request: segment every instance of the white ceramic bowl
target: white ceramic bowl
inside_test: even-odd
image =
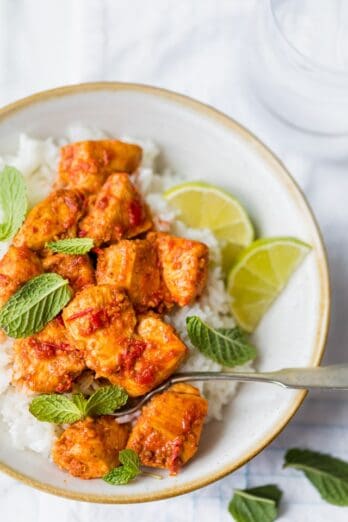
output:
[[[311,244],[313,249],[278,300],[265,317],[254,335],[254,340],[260,352],[257,365],[261,371],[289,367],[318,365],[323,354],[329,319],[329,289],[327,265],[320,233],[305,199],[283,166],[261,142],[233,120],[215,110],[183,96],[159,89],[137,85],[113,83],[98,83],[66,87],[37,94],[6,107],[0,111],[0,154],[13,151],[19,133],[24,132],[39,138],[63,136],[65,127],[76,122],[100,128],[116,136],[125,135],[153,140],[161,147],[164,162],[179,172],[212,182],[232,192],[245,204],[262,236],[283,235],[295,236]],[[274,439],[295,413],[305,396],[304,392],[284,390],[271,385],[251,384],[241,386],[236,399],[224,410],[224,421],[211,423],[205,427],[198,454],[178,476],[159,481],[147,477],[127,486],[113,487],[100,480],[84,481],[73,478],[57,469],[52,463],[29,451],[17,451],[12,448],[4,430],[0,428],[0,469],[30,485],[58,495],[94,502],[126,503],[160,499],[191,491],[215,481],[248,461]]]

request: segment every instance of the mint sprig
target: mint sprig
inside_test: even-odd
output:
[[[88,416],[107,415],[112,413],[124,405],[128,401],[128,396],[124,389],[115,385],[108,385],[100,388],[90,396],[88,400],[80,393],[73,394],[70,399],[68,396],[57,394],[44,394],[34,398],[30,403],[29,410],[31,414],[41,421],[59,424],[69,423],[73,423],[83,419]]]
[[[119,452],[119,458],[121,465],[114,468],[106,474],[103,478],[104,481],[112,485],[125,485],[136,478],[141,472],[140,467],[140,460],[138,454],[134,451],[130,449],[126,449]]]
[[[126,391],[122,387],[116,386],[104,386],[100,388],[92,395],[90,397],[87,402],[86,407],[87,414],[91,416],[102,415],[106,415],[115,411],[115,410],[120,408],[127,403],[128,395]]]
[[[61,253],[71,255],[82,255],[87,253],[93,248],[94,244],[93,239],[89,238],[72,238],[70,239],[64,239],[52,242],[48,242],[46,245],[52,252],[57,253]]]
[[[234,495],[228,507],[230,513],[236,522],[272,522],[277,518],[278,507],[282,494],[281,490],[275,485],[271,484],[255,488],[240,490],[235,490]]]
[[[23,223],[27,210],[27,195],[26,186],[22,175],[16,168],[6,165],[0,173],[0,205],[1,213],[0,236],[0,241],[7,241],[13,237]]]
[[[64,395],[52,394],[43,394],[33,399],[30,404],[29,409],[30,413],[40,421],[49,422],[58,424],[73,423],[83,418],[84,414],[80,407],[80,405]]]
[[[342,460],[333,457],[329,455],[310,450],[293,448],[289,450],[285,456],[284,467],[291,467],[303,472],[308,479],[318,491],[322,498],[331,504],[339,506],[348,506],[348,463]]]
[[[71,395],[71,400],[78,409],[80,413],[82,413],[84,418],[86,415],[86,410],[87,400],[82,393],[75,393]],[[52,395],[50,396],[55,396],[56,394]]]
[[[192,343],[202,354],[220,364],[227,367],[232,367],[241,365],[255,358],[257,354],[255,347],[249,343],[245,334],[239,327],[229,328],[221,328],[215,329],[211,327],[204,322],[197,316],[186,317],[187,332]]]
[[[58,315],[58,314],[71,298],[72,294],[67,281],[55,273],[47,273],[35,277],[30,280],[11,297],[0,310],[0,326],[10,337],[21,338],[29,336],[39,331],[51,320]]]

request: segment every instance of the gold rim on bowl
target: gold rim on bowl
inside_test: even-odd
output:
[[[240,135],[247,142],[267,161],[276,175],[303,213],[304,217],[311,222],[315,232],[314,246],[316,251],[320,276],[320,309],[316,334],[316,351],[311,362],[315,367],[319,365],[323,356],[328,332],[330,317],[330,285],[326,253],[320,229],[305,197],[300,188],[282,163],[269,148],[247,129],[228,116],[208,105],[204,104],[184,95],[160,88],[139,84],[115,82],[97,82],[71,85],[43,91],[21,99],[0,109],[0,123],[22,109],[46,100],[78,93],[104,90],[115,91],[136,91],[166,99],[189,108],[197,112]],[[116,497],[75,492],[49,485],[32,478],[0,462],[0,470],[31,487],[59,496],[71,499],[96,503],[120,504],[146,502],[164,499],[191,492],[212,483],[234,471],[248,462],[259,453],[275,439],[290,421],[306,397],[307,391],[299,391],[292,405],[269,434],[260,441],[245,455],[238,460],[225,466],[218,471],[186,484],[167,488],[158,493],[150,493],[145,495]]]

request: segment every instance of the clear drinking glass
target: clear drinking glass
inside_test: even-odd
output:
[[[348,153],[348,0],[260,0],[257,4],[247,39],[249,43],[246,54],[245,71],[250,89],[255,97],[267,110],[279,119],[300,130],[336,139],[337,146]]]

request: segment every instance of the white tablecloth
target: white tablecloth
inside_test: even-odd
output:
[[[347,331],[348,287],[347,246],[348,207],[346,200],[348,186],[347,161],[319,161],[313,156],[299,155],[301,134],[270,120],[248,99],[242,86],[239,69],[244,50],[245,26],[254,9],[252,0],[0,0],[0,105],[36,91],[64,84],[86,81],[115,80],[147,83],[179,91],[206,102],[235,117],[252,130],[280,156],[303,187],[316,213],[327,244],[331,268],[333,292],[333,316],[326,362],[341,362],[348,358],[346,344]],[[228,521],[227,505],[234,487],[242,488],[271,482],[279,484],[284,492],[280,520],[290,522],[348,521],[348,509],[334,507],[322,502],[308,481],[296,472],[282,470],[283,453],[288,447],[305,446],[329,452],[348,459],[348,397],[342,394],[338,399],[328,395],[310,396],[283,434],[267,449],[249,464],[232,475],[197,492],[181,497],[145,505],[123,506],[90,505],[61,499],[27,488],[4,475],[0,475],[1,522],[70,522],[74,521],[113,522],[121,518],[123,522],[132,522],[137,519],[147,522],[155,519],[159,522]]]

